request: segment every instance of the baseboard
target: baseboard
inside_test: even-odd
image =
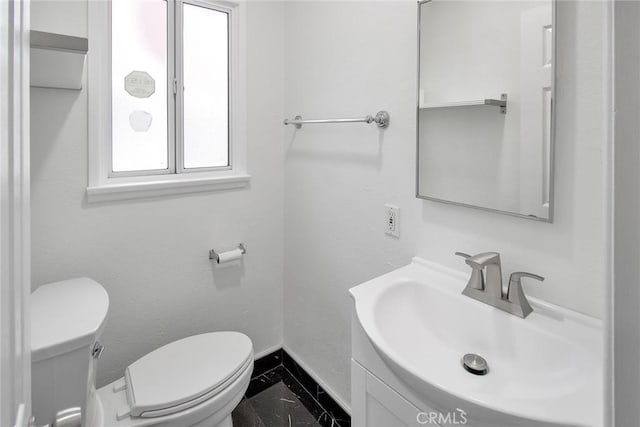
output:
[[[350,427],[351,421],[349,413],[333,397],[333,393],[328,393],[328,389],[315,380],[313,376],[284,349],[280,348],[255,360],[252,378],[246,393],[245,397],[250,398],[281,381],[293,392],[297,395],[302,403],[322,426],[333,427]]]
[[[265,357],[274,353],[283,348],[283,344],[277,344],[254,354],[254,359],[257,360],[261,359]]]
[[[350,406],[346,404],[346,402],[337,395],[334,390],[330,387],[304,362],[302,360],[297,354],[285,345],[283,345],[283,351],[291,357],[295,363],[297,363],[312,379],[318,385],[323,388],[326,393],[341,407],[343,411],[350,415],[351,411]]]

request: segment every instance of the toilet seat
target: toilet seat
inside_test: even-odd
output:
[[[117,416],[123,408],[129,408],[129,402],[127,396],[124,377],[102,387],[96,391],[90,399],[95,402],[91,406],[96,409],[88,412],[86,427],[207,427],[217,426],[230,416],[232,411],[240,402],[249,384],[253,369],[253,363],[251,359],[243,371],[239,372],[237,377],[222,385],[214,396],[192,407],[169,415],[151,418],[126,416],[122,417]]]
[[[117,411],[120,418],[128,416],[146,418],[160,417],[181,412],[212,398],[223,390],[247,369],[253,360],[252,342],[245,335],[235,332],[214,332],[189,337],[170,343],[140,358],[126,369],[123,388],[126,388],[128,406]]]

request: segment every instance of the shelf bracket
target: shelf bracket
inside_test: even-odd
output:
[[[484,101],[485,105],[489,105],[496,106],[500,107],[500,110],[501,114],[506,114],[507,110],[507,94],[503,93],[498,101],[498,99],[485,99]]]

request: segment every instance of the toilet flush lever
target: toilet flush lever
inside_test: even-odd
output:
[[[103,345],[96,341],[91,351],[91,356],[96,359],[99,359],[102,355],[103,352],[105,348]]]
[[[57,412],[56,415],[55,420],[52,427],[81,427],[82,417],[82,412],[80,407],[73,407]]]

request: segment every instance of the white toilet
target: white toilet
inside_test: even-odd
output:
[[[57,417],[59,426],[110,427],[170,426],[175,427],[232,427],[231,413],[240,401],[248,386],[253,368],[253,347],[249,337],[237,332],[215,332],[191,336],[168,344],[149,353],[127,367],[124,377],[98,390],[95,387],[95,367],[103,348],[98,342],[106,319],[109,302],[108,294],[100,284],[88,278],[79,278],[40,286],[32,295],[32,406],[37,425],[53,424]]]

